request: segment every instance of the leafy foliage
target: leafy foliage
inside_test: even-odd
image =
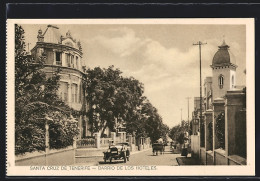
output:
[[[213,125],[212,120],[208,125],[209,135],[209,139],[208,137],[209,141],[208,139],[210,147],[209,149],[212,150],[213,148]]]
[[[216,119],[216,133],[218,140],[220,148],[225,149],[225,113],[223,112],[219,114]]]
[[[169,128],[162,123],[162,119],[159,115],[156,108],[154,108],[147,98],[143,96],[144,89],[142,83],[132,77],[128,78],[121,75],[122,73],[119,69],[115,69],[113,65],[106,69],[104,68],[96,67],[93,69],[88,69],[87,74],[86,89],[88,94],[86,95],[87,101],[89,105],[89,109],[87,114],[89,118],[90,130],[93,133],[101,130],[103,136],[104,130],[108,127],[112,131],[116,131],[117,128],[121,126],[126,127],[127,133],[135,134],[136,137],[141,137],[150,136],[153,142],[161,137],[165,137],[168,132]]]
[[[58,70],[51,75],[47,76],[43,70],[45,57],[40,57],[40,59],[35,60],[27,54],[25,50],[24,31],[22,27],[18,25],[15,25],[15,140],[16,154],[41,150],[45,150],[45,123],[48,117],[50,118],[49,122],[50,134],[50,148],[61,148],[72,144],[73,138],[78,134],[77,123],[75,120],[71,119],[70,115],[73,111],[65,103],[61,101],[57,95],[57,91],[59,87],[59,82],[60,78],[59,74],[60,70]]]
[[[177,141],[178,143],[183,144],[185,139],[188,139],[186,138],[184,133],[187,132],[188,132],[188,121],[184,121],[184,119],[181,123],[171,128],[169,135],[169,137],[173,140]]]
[[[201,145],[199,146],[204,147],[205,147],[205,125],[203,117],[200,122],[200,143]]]

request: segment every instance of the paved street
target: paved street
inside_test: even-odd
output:
[[[177,166],[178,164],[176,160],[176,157],[180,157],[180,154],[174,154],[170,151],[170,147],[168,145],[165,149],[165,153],[163,155],[159,154],[157,155],[159,156],[153,156],[152,149],[146,150],[147,151],[136,152],[130,156],[130,161],[128,161],[125,163],[123,163],[123,160],[113,160],[112,163],[104,163],[104,161],[103,160],[98,162],[100,166],[101,165],[110,165],[114,164],[119,165],[152,165],[171,166]],[[100,157],[99,158],[100,160]]]

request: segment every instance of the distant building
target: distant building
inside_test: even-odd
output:
[[[78,111],[86,111],[86,105],[84,101],[84,94],[83,81],[84,77],[85,65],[83,59],[82,60],[83,55],[81,46],[80,42],[74,39],[69,30],[66,34],[66,36],[62,36],[56,26],[48,25],[44,32],[40,29],[38,32],[36,44],[31,51],[31,56],[37,59],[42,56],[46,56],[45,65],[44,71],[46,72],[47,76],[52,76],[52,73],[59,68],[61,69],[60,76],[61,74],[60,85],[58,94],[63,101],[72,108]],[[78,121],[78,125],[80,129],[80,137],[83,137],[89,134],[87,128],[87,118],[81,115],[75,119],[79,120]]]
[[[199,130],[199,124],[200,108],[200,97],[194,97],[194,111],[192,113],[191,129],[193,135],[197,135]]]

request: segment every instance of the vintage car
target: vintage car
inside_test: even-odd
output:
[[[111,164],[113,158],[114,160],[123,159],[124,161],[125,164],[127,160],[128,161],[129,161],[130,153],[130,148],[128,143],[126,142],[123,143],[118,143],[115,145],[113,145],[109,146],[108,150],[106,152],[102,152],[104,153],[104,162],[108,162],[106,161],[109,160]]]

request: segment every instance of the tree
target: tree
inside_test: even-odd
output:
[[[57,95],[57,91],[59,87],[59,82],[60,78],[59,74],[59,70],[48,76],[43,70],[45,57],[35,60],[25,52],[24,31],[22,27],[18,25],[15,25],[15,140],[16,154],[45,149],[45,122],[47,121],[46,117],[50,118],[49,124],[50,126],[50,144],[51,148],[61,148],[72,144],[73,139],[78,133],[77,122],[71,118],[71,114],[75,114],[75,111],[69,108]]]
[[[87,92],[86,98],[89,105],[89,108],[87,114],[89,118],[90,130],[92,133],[97,132],[103,129],[104,131],[109,126],[113,131],[115,124],[115,119],[117,112],[115,112],[115,104],[117,83],[120,79],[120,75],[121,73],[118,69],[114,70],[112,66],[107,69],[102,69],[99,67],[92,69],[88,69],[87,72],[86,88]]]
[[[144,116],[145,120],[145,130],[147,134],[151,139],[152,142],[154,142],[160,138],[164,139],[165,142],[167,140],[167,136],[169,132],[169,129],[167,125],[163,124],[163,121],[156,108],[150,103],[148,99],[145,99],[145,100],[142,107],[142,115]]]
[[[209,149],[212,150],[213,146],[213,125],[212,120],[208,125],[209,135],[209,139],[208,137],[209,141],[208,139],[210,147]]]
[[[90,130],[92,133],[100,131],[103,133],[107,127],[114,132],[119,124],[126,124],[138,115],[136,111],[141,101],[141,97],[143,92],[143,88],[141,83],[137,80],[132,77],[128,78],[122,77],[121,74],[122,73],[119,69],[115,69],[112,65],[108,69],[97,67],[93,69],[87,69],[87,81],[86,86],[87,94],[86,98],[89,105],[88,113],[90,125]]]
[[[126,128],[126,132],[130,134],[135,134],[136,138],[149,136],[154,141],[162,137],[166,140],[169,129],[162,121],[162,119],[158,113],[157,109],[153,106],[145,96],[143,96],[144,91],[143,84],[133,77],[122,77],[122,72],[118,69],[114,69],[114,65],[109,67],[101,69],[100,67],[96,67],[93,69],[87,69],[87,75],[86,88],[87,92],[86,99],[89,105],[88,113],[90,126],[90,130],[92,133],[101,131],[102,136],[107,126],[111,131],[115,131],[119,125],[124,125]]]
[[[177,141],[181,144],[183,144],[185,139],[186,139],[185,137],[185,133],[188,132],[188,121],[184,121],[184,119],[181,123],[173,127],[172,128],[170,131],[169,136],[171,139]]]

